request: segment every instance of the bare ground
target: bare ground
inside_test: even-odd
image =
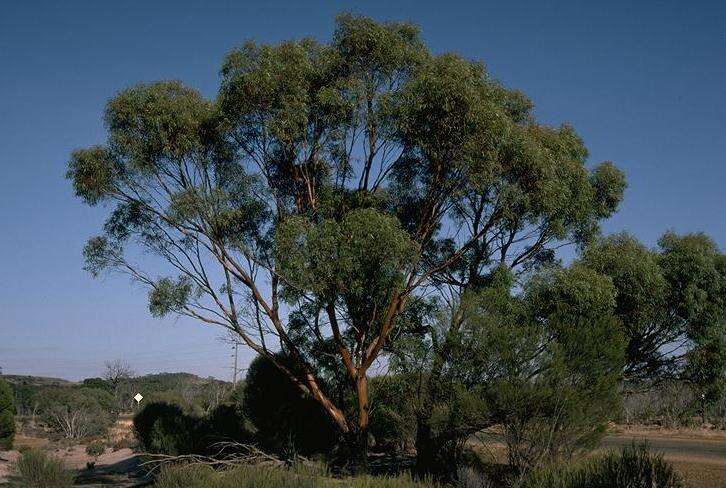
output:
[[[704,430],[633,429],[623,429],[603,439],[602,449],[619,449],[635,443],[646,443],[651,450],[662,453],[663,457],[674,464],[681,473],[686,481],[688,488],[721,488],[726,487],[726,432],[722,431]]]

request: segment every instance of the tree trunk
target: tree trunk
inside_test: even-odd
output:
[[[358,376],[355,382],[358,405],[358,424],[352,431],[347,441],[349,452],[349,456],[348,465],[351,472],[355,474],[367,473],[368,469],[368,454],[369,414],[368,391],[368,380],[366,375],[363,373]]]
[[[358,412],[359,416],[358,423],[359,430],[367,432],[369,424],[369,415],[368,392],[368,382],[366,374],[360,374],[356,382],[356,386],[358,401]]]
[[[441,441],[431,432],[430,421],[435,402],[440,396],[443,386],[441,382],[441,377],[446,358],[451,346],[451,338],[447,336],[443,344],[439,346],[434,355],[430,371],[422,386],[422,391],[417,415],[416,450],[416,460],[415,469],[419,475],[432,475],[440,480],[449,478],[452,467],[447,465],[450,460]]]

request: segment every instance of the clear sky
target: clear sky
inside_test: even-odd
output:
[[[86,208],[74,195],[63,175],[70,150],[105,141],[101,117],[105,102],[120,89],[142,81],[177,78],[212,97],[216,93],[219,66],[226,51],[250,38],[264,43],[308,36],[329,40],[336,12],[348,10],[381,19],[409,20],[419,24],[433,52],[453,51],[485,62],[489,71],[509,86],[520,88],[534,100],[538,117],[549,124],[572,123],[591,151],[591,163],[612,159],[627,175],[630,185],[620,212],[604,225],[607,232],[628,230],[652,246],[664,230],[705,231],[726,249],[726,220],[723,206],[726,174],[726,1],[540,1],[352,2],[138,1],[14,1],[0,4],[0,323],[0,364],[5,374],[34,374],[74,379],[101,374],[104,359],[125,358],[138,372],[183,371],[230,378],[230,348],[216,340],[220,333],[185,320],[156,320],[148,316],[145,291],[133,288],[123,276],[94,280],[82,270],[81,246],[101,227],[103,210]],[[249,362],[250,353],[244,352],[241,363]]]

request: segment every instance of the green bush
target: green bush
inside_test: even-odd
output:
[[[649,453],[645,446],[633,446],[620,453],[611,453],[598,461],[590,463],[582,477],[585,482],[581,485],[587,488],[626,488],[637,487],[660,488],[680,488],[684,486],[683,481],[672,465],[663,459],[661,455]]]
[[[391,451],[400,451],[408,449],[414,445],[416,434],[415,388],[417,384],[414,378],[409,375],[394,375],[388,376],[372,377],[369,383],[371,411],[369,432],[374,437],[376,450]]]
[[[8,383],[0,378],[0,450],[9,450],[12,448],[15,432],[14,415],[15,411],[13,395],[12,389]]]
[[[280,487],[291,488],[335,488],[339,487],[354,488],[431,488],[437,486],[431,483],[414,481],[408,474],[396,477],[378,477],[366,476],[339,480],[323,476],[307,467],[300,466],[290,469],[259,466],[240,466],[233,469],[216,472],[208,466],[191,464],[165,467],[157,478],[154,486],[158,488],[276,488]]]
[[[566,268],[549,268],[534,275],[525,286],[521,304],[520,317],[515,316],[502,324],[492,323],[486,312],[487,296],[483,296],[472,322],[479,322],[482,333],[483,358],[492,376],[484,376],[492,412],[497,422],[503,425],[510,464],[527,469],[559,461],[595,447],[604,434],[607,423],[615,417],[620,408],[619,382],[624,362],[624,337],[612,312],[615,299],[615,290],[610,279],[599,275],[579,264]]]
[[[74,480],[74,474],[59,460],[51,457],[41,451],[33,450],[26,450],[14,465],[15,485],[27,488],[59,488],[72,487]]]
[[[620,453],[610,453],[603,457],[595,459],[573,467],[553,467],[536,469],[531,471],[515,484],[515,488],[681,488],[685,486],[681,478],[671,464],[664,460],[660,455],[649,453],[645,446],[633,446],[625,449]]]
[[[148,453],[175,455],[194,453],[194,434],[196,427],[197,419],[184,414],[179,406],[160,402],[158,403],[148,403],[135,415],[133,420],[135,432],[142,448]]]
[[[254,438],[241,412],[233,405],[220,405],[203,418],[185,413],[181,406],[159,402],[153,402],[145,405],[134,417],[134,428],[142,449],[150,453],[175,455],[186,454],[212,455],[219,451],[216,442],[231,441],[246,444],[252,443]]]
[[[96,458],[102,455],[106,451],[106,447],[102,442],[98,441],[94,441],[87,445],[85,449],[86,454],[92,457]]]
[[[39,393],[41,418],[53,430],[62,434],[67,438],[84,438],[82,437],[104,435],[110,426],[114,423],[116,416],[114,409],[115,402],[111,394],[106,391],[94,388],[61,386],[45,388]]]
[[[245,444],[253,443],[253,435],[241,410],[235,405],[222,404],[211,411],[201,422],[199,427],[206,435],[208,444],[220,441],[232,441]]]
[[[319,405],[313,399],[306,397],[269,359],[259,356],[250,364],[245,382],[243,412],[257,430],[257,439],[261,447],[280,454],[293,452],[305,455],[330,451],[338,439],[337,431]],[[285,361],[285,357],[280,357],[280,361]]]

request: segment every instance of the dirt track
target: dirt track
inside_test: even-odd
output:
[[[603,441],[602,448],[609,449],[626,447],[634,443],[646,443],[651,450],[660,452],[668,459],[683,461],[692,459],[701,463],[713,463],[726,466],[726,439],[699,439],[675,437],[652,436],[619,434],[619,435],[606,437]]]

